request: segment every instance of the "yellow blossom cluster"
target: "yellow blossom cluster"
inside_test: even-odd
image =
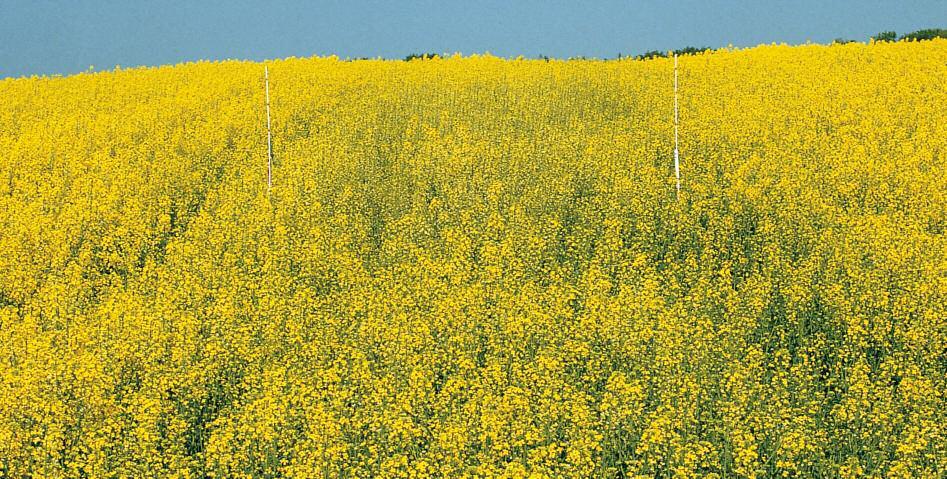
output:
[[[947,40],[916,42],[726,49],[679,58],[682,188],[677,199],[673,163],[673,63],[670,59],[545,61],[477,56],[398,61],[317,58],[268,61],[273,120],[274,182],[268,192],[263,64],[232,61],[0,81],[0,477],[360,478],[729,477],[946,477],[947,460]]]

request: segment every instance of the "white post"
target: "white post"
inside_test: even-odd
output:
[[[265,80],[266,109],[267,117],[267,143],[268,151],[267,174],[267,179],[268,193],[272,186],[272,153],[271,130],[270,102],[269,95],[268,67],[264,66]]]
[[[679,154],[678,131],[678,125],[679,121],[678,114],[678,62],[676,52],[674,55],[674,144],[674,162],[676,181],[676,197],[679,201],[680,193],[680,177]]]

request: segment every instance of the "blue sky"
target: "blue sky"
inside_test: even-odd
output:
[[[866,1],[801,0],[797,1],[557,1],[510,0],[506,1],[348,1],[237,0],[229,2],[146,0],[55,1],[43,0],[0,0],[0,77],[40,74],[70,74],[90,68],[110,69],[116,66],[158,65],[203,59],[253,59],[336,54],[342,57],[401,57],[416,52],[491,53],[502,56],[584,56],[607,57],[690,46],[747,46],[775,42],[828,42],[838,37],[862,40],[882,30],[905,32],[932,27],[947,27],[947,0]]]

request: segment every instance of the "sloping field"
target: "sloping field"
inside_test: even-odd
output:
[[[471,57],[404,62],[297,59],[268,62],[273,117],[274,185],[267,193],[263,64],[241,62],[201,63],[70,76],[0,81],[0,477],[635,477],[945,477],[947,460],[947,40],[835,46],[769,46],[680,57],[682,192],[674,199],[672,61],[540,61]]]

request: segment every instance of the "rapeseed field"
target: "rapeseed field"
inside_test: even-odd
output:
[[[681,192],[676,198],[673,162],[673,60],[506,60],[488,56],[401,61],[314,58],[268,61],[273,124],[273,187],[268,192],[263,64],[232,61],[0,81],[0,477],[353,478],[392,477],[941,478],[947,470],[947,39],[921,42],[733,48],[679,57]]]

